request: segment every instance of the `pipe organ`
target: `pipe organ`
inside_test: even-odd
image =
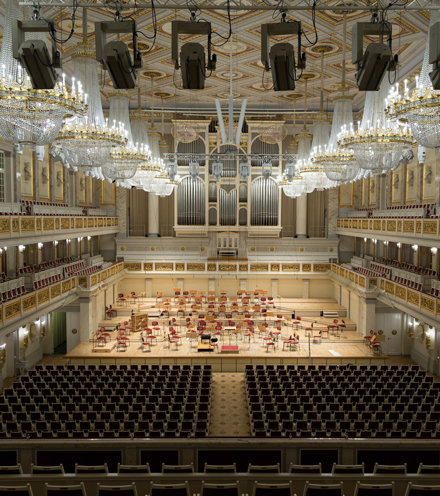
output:
[[[177,201],[178,225],[205,225],[205,185],[203,180],[200,177],[194,178],[187,176],[182,181],[177,191]]]
[[[259,177],[253,181],[251,188],[251,226],[274,226],[278,225],[279,195],[279,190],[275,182],[272,178],[267,178]]]

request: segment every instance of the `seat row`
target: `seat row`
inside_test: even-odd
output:
[[[416,291],[422,291],[422,284],[414,281],[411,281],[408,279],[400,277],[395,277],[394,281],[398,284],[404,285],[411,289],[413,289]]]
[[[37,280],[39,281],[34,281],[33,286],[34,284],[34,290],[36,291],[47,286],[54,284],[63,280],[63,276],[61,274],[58,274],[42,279]]]

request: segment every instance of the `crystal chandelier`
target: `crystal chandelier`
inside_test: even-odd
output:
[[[310,192],[310,184],[302,177],[300,173],[297,173],[290,182],[286,177],[283,178],[279,181],[277,183],[278,186],[283,188],[283,191],[285,195],[291,198],[296,198],[302,195]]]
[[[347,25],[346,12],[343,13],[343,30],[342,77],[341,85],[339,92],[333,100],[334,106],[331,135],[327,146],[317,151],[314,155],[313,160],[315,164],[324,168],[325,173],[329,180],[341,183],[352,181],[360,169],[351,150],[347,150],[343,151],[338,148],[338,141],[341,130],[345,125],[349,129],[353,122],[352,113],[352,100],[354,96],[349,96],[348,92],[348,88],[345,83],[346,71],[346,37]]]
[[[126,138],[118,122],[112,122],[110,128],[103,114],[100,96],[97,65],[91,45],[86,42],[78,44],[79,50],[71,56],[74,61],[74,80],[81,82],[84,92],[88,94],[88,104],[86,116],[74,118],[65,124],[58,137],[67,161],[72,166],[81,168],[86,176],[94,174],[97,168],[105,164],[113,148],[118,148],[126,144]]]
[[[373,175],[395,169],[399,164],[403,151],[412,146],[413,140],[409,128],[401,126],[398,122],[392,122],[386,118],[385,112],[386,100],[391,86],[386,76],[382,82],[378,92],[367,92],[362,122],[355,132],[352,125],[349,129],[344,129],[340,136],[339,147],[343,150],[353,150],[355,157],[361,168],[368,171]]]
[[[177,175],[174,181],[170,179],[165,172],[162,172],[154,178],[151,182],[149,192],[158,196],[162,197],[166,197],[171,195],[176,187],[179,186],[180,182],[181,182]]]
[[[12,55],[12,27],[13,21],[21,19],[19,3],[15,0],[6,0],[6,13],[0,59],[1,78],[0,83],[0,137],[6,141],[16,144],[20,144],[32,150],[37,146],[50,144],[54,141],[61,129],[64,118],[84,114],[85,109],[82,91],[73,85],[71,91],[66,88],[64,76],[62,82],[56,84],[54,90],[34,90],[26,73]],[[38,33],[32,37],[45,40],[44,33]]]
[[[387,110],[387,114],[390,119],[400,120],[409,124],[412,134],[418,144],[427,148],[436,148],[440,147],[440,91],[433,89],[429,75],[432,70],[432,66],[429,62],[429,56],[431,37],[431,30],[433,25],[440,20],[440,10],[432,10],[431,13],[428,35],[420,78],[416,77],[416,87],[410,94],[406,79],[402,94],[399,94],[398,85],[397,86],[397,91],[392,94]],[[439,2],[434,2],[437,6]]]
[[[139,142],[133,143],[130,121],[129,108],[130,97],[126,91],[119,90],[114,92],[109,95],[110,101],[110,111],[109,118],[110,122],[119,122],[125,132],[127,139],[127,146],[120,148],[111,150],[110,155],[106,163],[102,167],[104,176],[109,180],[114,181],[114,180],[121,181],[129,179],[133,177],[140,166],[151,162],[151,157],[148,145]]]

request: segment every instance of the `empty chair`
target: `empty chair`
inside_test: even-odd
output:
[[[99,474],[99,473],[104,474],[108,474],[108,468],[107,463],[106,463],[102,465],[92,466],[86,466],[75,464],[75,474],[86,474],[90,473]]]
[[[406,463],[402,465],[380,465],[377,463],[375,463],[373,474],[406,474],[407,472],[407,465]]]
[[[280,473],[280,466],[278,462],[276,465],[273,465],[261,466],[249,464],[248,467],[247,473],[259,473],[263,474],[268,473]]]
[[[23,474],[21,463],[13,466],[0,466],[0,475],[14,475]]]
[[[394,481],[389,484],[364,484],[357,481],[354,496],[394,496]]]
[[[86,496],[86,491],[83,483],[82,482],[77,485],[64,485],[60,486],[50,485],[47,483],[45,484],[46,492],[46,496],[67,496],[82,496]]]
[[[204,473],[236,473],[236,464],[234,463],[230,465],[210,465],[206,463],[205,462],[204,469]]]
[[[137,496],[137,493],[135,483],[130,484],[132,485],[114,486],[104,486],[99,483],[97,485],[97,496],[110,496],[114,494],[121,496]]]
[[[254,484],[252,496],[293,496],[293,491],[292,480],[287,483],[273,484],[267,484],[256,482]]]
[[[30,484],[26,484],[25,486],[0,486],[0,496],[33,496],[32,488],[31,488]]]
[[[332,474],[353,474],[351,473],[359,474],[363,474],[365,473],[364,464],[365,463],[363,463],[359,465],[339,465],[335,463],[334,463],[332,467]]]
[[[240,496],[238,480],[236,483],[222,484],[208,484],[203,481],[202,480],[201,496]]]
[[[434,486],[430,485],[416,485],[410,482],[409,481],[405,495],[406,496],[423,496],[436,495],[440,495],[440,486],[438,485]]]
[[[316,474],[314,473],[321,474],[322,472],[322,468],[320,463],[316,465],[296,465],[292,463],[291,462],[289,470],[289,473],[308,474]]]
[[[151,473],[149,464],[148,463],[144,465],[122,465],[118,462],[117,472],[118,474],[127,473],[139,474],[140,473]]]
[[[304,488],[303,496],[344,496],[343,491],[343,483],[335,484],[312,484],[307,481]]]
[[[440,474],[440,466],[438,465],[425,465],[422,463],[420,463],[418,469],[417,474]]]
[[[192,462],[191,464],[185,465],[170,465],[162,464],[162,474],[165,473],[194,473],[194,467]]]
[[[177,484],[157,484],[153,482],[150,487],[151,491],[150,496],[190,496],[188,482]]]
[[[31,474],[65,474],[63,464],[58,465],[54,466],[39,466],[32,464],[31,465]]]

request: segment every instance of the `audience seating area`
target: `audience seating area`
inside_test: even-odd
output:
[[[0,303],[4,303],[26,294],[27,292],[24,285],[24,279],[25,278],[21,277],[16,279],[10,280],[6,282],[0,283]]]
[[[66,278],[71,277],[77,273],[85,269],[86,268],[85,261],[83,260],[79,260],[81,261],[74,262],[64,267],[64,277]]]
[[[102,270],[100,266],[95,265],[95,266],[85,268],[74,273],[76,274],[73,275],[80,276],[86,276],[91,275],[100,271],[101,270]]]
[[[1,417],[0,438],[97,438],[190,437],[205,437],[208,431],[211,395],[211,366],[124,365],[52,366],[45,366],[38,366],[27,375],[19,377],[0,399],[0,411]]]
[[[375,437],[440,438],[440,383],[434,383],[432,376],[428,376],[417,366],[412,366],[338,365],[258,366],[246,365],[245,377],[250,420],[254,436],[291,437],[364,437]]]
[[[350,218],[421,218],[429,218],[436,219],[438,218],[436,206],[433,202],[428,204],[420,204],[404,205],[390,206],[383,210],[372,208],[366,208],[350,211],[347,216]]]

